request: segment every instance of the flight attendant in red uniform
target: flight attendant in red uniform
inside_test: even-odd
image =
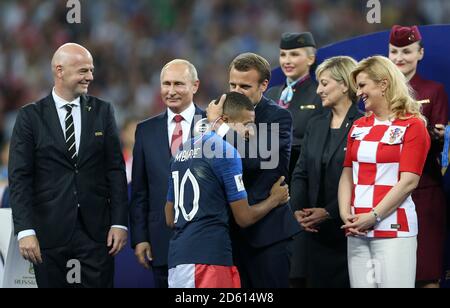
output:
[[[439,164],[439,158],[442,151],[444,127],[448,122],[448,97],[442,84],[434,81],[424,79],[416,73],[418,63],[424,56],[424,51],[421,35],[417,26],[405,27],[394,25],[390,34],[389,57],[399,68],[403,73],[416,93],[416,99],[422,102],[422,112],[428,121],[428,130],[431,137],[432,143],[418,188],[414,191],[412,196],[417,210],[419,227],[418,238],[417,273],[416,279],[418,287],[439,287],[439,280],[442,274],[445,236],[446,232],[446,203],[442,185],[441,168]]]

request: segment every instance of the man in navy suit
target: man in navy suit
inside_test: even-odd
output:
[[[252,102],[255,107],[255,122],[257,129],[255,137],[248,140],[241,139],[229,126],[219,119],[222,113],[223,97],[217,105],[212,103],[208,108],[208,121],[218,123],[214,128],[220,136],[224,136],[238,149],[241,155],[243,164],[243,179],[248,195],[249,204],[254,205],[264,200],[269,196],[272,185],[283,175],[287,179],[292,138],[292,118],[289,112],[263,96],[269,83],[271,75],[270,65],[265,59],[258,55],[251,53],[244,53],[235,58],[230,66],[229,75],[229,82],[230,90],[246,95]],[[299,226],[295,219],[289,204],[273,209],[270,213],[257,223],[249,228],[241,229],[236,226],[232,231],[233,251],[235,260],[241,275],[242,286],[246,288],[284,288],[289,286],[290,257],[289,244],[293,236],[299,232]]]
[[[167,111],[138,125],[136,131],[136,140],[133,153],[132,184],[132,193],[130,214],[131,236],[132,246],[135,250],[135,254],[140,264],[148,269],[152,267],[156,288],[167,288],[168,270],[167,266],[168,256],[168,247],[172,232],[166,225],[164,210],[167,197],[170,168],[170,161],[180,145],[191,137],[193,127],[198,120],[204,117],[204,112],[193,104],[193,97],[199,87],[199,82],[197,72],[194,66],[186,60],[177,59],[170,62],[163,67],[161,74],[161,96],[167,107]]]
[[[48,96],[19,110],[11,141],[9,163],[9,200],[13,215],[14,230],[18,237],[20,253],[24,258],[33,263],[38,287],[43,288],[80,287],[113,287],[114,258],[126,244],[127,238],[128,213],[125,166],[120,147],[120,142],[112,105],[100,99],[87,95],[89,86],[93,79],[94,68],[92,55],[85,47],[73,43],[62,45],[55,53],[52,62],[54,88]],[[67,277],[72,259],[79,261],[81,278],[70,281]]]

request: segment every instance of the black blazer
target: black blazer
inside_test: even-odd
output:
[[[171,155],[168,137],[167,116],[167,111],[159,115],[143,122],[137,125],[135,143],[133,154],[132,181],[132,191],[130,213],[131,239],[132,248],[143,242],[149,242],[152,248],[153,260],[152,264],[155,266],[163,266],[167,265],[169,241],[173,234],[171,229],[167,227],[165,217],[165,205],[167,200],[168,186],[168,182],[170,178],[170,167]],[[191,129],[191,133],[196,121],[206,116],[205,112],[197,107]]]
[[[330,156],[327,165],[327,177],[325,180],[328,187],[333,187],[333,191],[328,194],[335,197],[325,201],[326,204],[318,205],[317,202],[319,195],[322,173],[321,175],[322,154],[324,151],[331,122],[332,116],[331,112],[317,116],[311,119],[305,134],[304,141],[301,154],[293,174],[290,190],[291,192],[291,203],[294,210],[317,207],[324,207],[338,224],[340,223],[339,207],[337,198],[338,186],[339,180],[342,172],[346,149],[347,137],[354,121],[361,117],[362,113],[358,109],[356,104],[353,104],[349,110],[342,125],[343,129],[339,137],[340,141],[335,148],[330,149]]]
[[[77,164],[72,163],[67,149],[63,132],[51,93],[48,97],[24,107],[20,110],[15,124],[11,141],[9,166],[10,203],[13,213],[15,234],[28,229],[35,229],[41,248],[45,249],[63,246],[69,242],[76,224],[78,212],[79,211],[88,233],[95,241],[106,243],[108,231],[112,225],[128,226],[127,187],[124,161],[122,156],[118,131],[115,121],[113,107],[108,103],[94,97],[81,96],[81,138]]]
[[[248,200],[250,205],[254,205],[268,198],[272,186],[281,176],[285,176],[287,179],[291,145],[292,123],[292,117],[288,111],[280,107],[271,100],[263,97],[261,101],[255,108],[255,125],[268,123],[268,136],[262,134],[263,130],[259,129],[258,134],[256,138],[250,138],[250,142],[245,142],[246,149],[246,153],[254,152],[258,154],[256,158],[249,158],[245,153],[241,153],[243,165],[243,178],[245,187],[248,194]],[[243,235],[249,244],[254,247],[264,247],[289,238],[299,232],[299,227],[291,209],[289,204],[276,208],[255,224],[245,229],[240,229],[240,236]],[[269,145],[269,147],[279,146],[273,150],[274,154],[271,158],[265,158],[265,154],[261,150],[261,145]],[[243,142],[236,133],[230,130],[228,134],[233,134],[233,136],[226,136],[227,140],[234,140],[237,142]],[[272,158],[275,165],[276,166],[262,169],[263,163],[268,163]],[[279,130],[271,130],[271,124],[279,124]],[[271,134],[279,138],[279,143],[272,141]],[[243,148],[236,144],[235,146],[239,151]]]
[[[294,95],[288,109],[291,113],[293,118],[293,141],[292,145],[296,147],[302,146],[301,145],[306,129],[308,123],[311,118],[323,112],[323,109],[320,97],[316,93],[318,85],[316,81],[311,78],[309,78],[302,83],[295,86],[293,90],[294,91]],[[282,91],[287,86],[284,84],[282,85],[273,87],[268,90],[265,95],[276,102],[280,99]]]

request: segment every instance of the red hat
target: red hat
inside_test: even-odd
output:
[[[398,47],[402,47],[410,45],[414,43],[422,40],[422,37],[417,26],[407,27],[400,26],[398,25],[394,25],[391,30],[390,35],[390,43],[395,46]]]

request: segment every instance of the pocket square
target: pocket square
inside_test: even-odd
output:
[[[99,137],[103,136],[103,132],[95,132],[95,136],[98,137]]]

